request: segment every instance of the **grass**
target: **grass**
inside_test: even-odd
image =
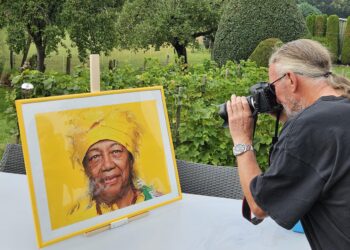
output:
[[[137,51],[137,52],[126,50],[119,50],[115,49],[107,56],[101,54],[100,58],[101,70],[107,68],[110,60],[117,60],[118,65],[129,64],[138,67],[142,67],[144,62],[145,58],[157,58],[161,63],[170,62],[174,62],[177,56],[174,50],[170,45],[166,47],[161,47],[159,51],[157,51],[153,48],[146,51]],[[67,53],[65,47],[59,46],[57,52],[53,52],[47,56],[45,63],[47,71],[65,72]],[[195,49],[189,48],[187,49],[188,57],[188,62],[192,64],[202,63],[204,59],[210,59],[210,52],[203,47],[201,44],[200,47]],[[6,43],[6,33],[4,30],[0,30],[0,57],[2,53],[3,55],[1,59],[5,65],[4,67],[8,72],[10,67],[9,60],[9,49]],[[71,65],[73,67],[81,64],[78,58],[77,48],[72,47],[72,42],[67,38],[62,42],[71,50],[72,56]],[[14,59],[15,68],[19,68],[23,56],[15,54]],[[32,44],[29,51],[28,59],[34,54],[36,53],[35,45]]]

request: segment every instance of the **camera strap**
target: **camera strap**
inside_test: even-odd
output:
[[[245,197],[243,197],[242,208],[242,213],[243,217],[249,221],[254,225],[257,225],[263,221],[263,219],[260,219],[256,217],[252,217],[252,215],[250,207]],[[280,115],[281,115],[281,111],[277,111],[276,115],[275,132],[275,133],[272,139],[272,143],[270,148],[269,151],[269,166],[270,164],[270,160],[272,151],[275,144],[278,140],[278,131]],[[258,116],[257,115],[253,115],[254,119],[253,136],[254,139],[256,125],[257,123]]]

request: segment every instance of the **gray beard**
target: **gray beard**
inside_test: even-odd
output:
[[[288,102],[289,105],[283,105],[284,108],[287,116],[288,118],[292,118],[296,116],[298,114],[304,109],[303,105],[295,100],[289,99]]]

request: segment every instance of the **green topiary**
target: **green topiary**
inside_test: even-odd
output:
[[[213,58],[219,65],[223,65],[226,61],[231,60],[237,61],[247,59],[262,39],[263,40],[272,37],[278,38],[285,42],[297,39],[303,36],[307,33],[307,29],[305,21],[294,0],[285,0],[281,1],[269,0],[262,1],[240,0],[230,0],[225,6],[216,34],[213,52]]]
[[[317,15],[315,18],[315,26],[314,35],[320,37],[324,37],[326,33],[326,27],[327,19],[327,15]]]
[[[301,2],[303,3],[298,4],[298,7],[302,13],[304,17],[306,17],[313,14],[316,15],[322,14],[322,13],[319,9],[312,5],[306,2]]]
[[[268,62],[271,55],[275,47],[280,47],[283,43],[280,39],[276,38],[270,38],[260,42],[253,52],[250,56],[249,59],[255,62],[256,62],[257,66],[262,67],[268,67]]]
[[[344,37],[341,55],[341,63],[349,65],[350,63],[350,17],[347,18],[347,23],[346,28],[344,33]]]
[[[339,54],[339,17],[336,15],[330,15],[327,20],[327,24],[326,37],[328,45],[328,48],[333,55],[333,61],[336,62],[337,62]]]
[[[315,34],[315,25],[316,15],[312,15],[314,14],[307,16],[306,19],[306,24],[308,29],[311,36],[314,36]]]

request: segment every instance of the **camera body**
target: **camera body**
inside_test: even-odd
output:
[[[265,82],[259,82],[251,87],[250,90],[251,95],[246,97],[247,100],[253,115],[254,116],[260,113],[276,113],[284,108],[277,102],[276,97],[274,89],[274,86],[269,84]],[[228,116],[226,108],[226,103],[224,103],[219,105],[219,111],[218,113],[224,121],[225,128],[228,124]]]

